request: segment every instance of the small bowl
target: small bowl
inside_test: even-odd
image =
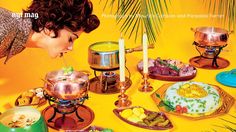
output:
[[[21,107],[16,107],[8,110],[0,115],[0,130],[4,132],[34,132],[38,131],[43,132],[48,132],[48,129],[43,117],[41,115],[39,111],[38,110],[28,106],[25,106]],[[5,125],[6,118],[16,113],[26,113],[26,115],[31,115],[36,114],[34,115],[39,116],[39,119],[32,124],[33,125],[17,128],[10,127]]]

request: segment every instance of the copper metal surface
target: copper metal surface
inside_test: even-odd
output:
[[[143,73],[143,80],[144,80],[142,84],[141,88],[139,88],[139,91],[144,92],[149,92],[153,91],[153,88],[148,81],[149,76],[148,73]]]
[[[49,106],[45,109],[43,110],[42,115],[43,115],[46,122],[48,126],[54,129],[59,130],[79,130],[84,128],[91,124],[94,119],[94,113],[89,107],[82,105],[78,107],[77,111],[79,115],[83,120],[84,121],[78,121],[78,119],[76,116],[75,112],[70,114],[66,114],[64,118],[62,114],[59,114],[57,113],[54,119],[50,122],[48,121],[51,117],[53,114],[55,105],[51,106]]]
[[[119,108],[125,108],[131,106],[132,102],[128,99],[128,95],[125,94],[126,90],[125,84],[126,86],[125,82],[120,82],[120,95],[117,97],[119,98],[115,103],[115,105]]]
[[[48,95],[61,99],[66,100],[72,100],[76,99],[81,98],[87,95],[87,91],[89,86],[89,81],[88,74],[87,74],[83,72],[75,71],[72,74],[66,75],[65,76],[63,71],[52,71],[54,72],[49,72],[46,76],[46,78],[44,78],[48,81],[45,84],[44,88]]]
[[[118,46],[118,42],[110,41],[105,41],[103,42],[98,42],[93,44],[89,46],[88,51],[88,62],[91,68],[98,71],[106,71],[110,70],[119,69],[119,49],[112,51],[100,51],[92,50],[92,47],[95,45],[103,45],[103,44],[107,45],[112,44],[117,44]],[[139,51],[143,51],[142,46],[138,46],[138,47],[126,49],[125,51],[126,53],[130,53]],[[155,45],[151,44],[147,47],[150,49],[153,49]]]
[[[213,65],[212,66],[212,61],[214,60],[206,58],[199,56],[195,56],[197,57],[194,57],[189,60],[190,64],[194,66],[194,67],[206,69],[222,69],[228,67],[230,64],[231,63],[227,60],[223,58],[219,57],[217,57],[217,61],[218,67],[217,67]]]
[[[233,32],[228,32],[227,30],[219,28],[213,27],[199,27],[195,29],[191,28],[191,30],[195,32],[194,37],[195,35],[195,42],[199,43],[202,46],[225,46],[223,45],[227,44],[228,38],[229,38],[229,34]]]
[[[99,77],[95,77],[91,79],[90,80],[90,86],[89,91],[99,94],[113,94],[118,93],[120,92],[120,88],[119,83],[120,83],[119,78],[119,74],[116,74],[115,79],[114,77],[115,84],[109,84],[109,82],[105,82],[104,79],[104,78]],[[126,84],[125,86],[127,90],[130,86],[131,86],[132,82],[127,76],[126,78]],[[103,80],[102,82],[100,81]]]

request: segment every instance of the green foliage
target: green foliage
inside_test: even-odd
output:
[[[236,12],[236,1],[234,0],[203,0],[203,1],[208,8],[209,12],[210,13],[212,14],[223,15],[222,19],[220,20],[223,22],[224,26],[228,26],[228,30],[232,30],[235,29],[235,24],[236,20],[235,22]]]
[[[162,25],[163,15],[168,12],[168,3],[170,3],[170,1],[164,0],[114,0],[104,0],[104,11],[108,4],[112,10],[114,6],[114,4],[118,4],[116,11],[115,10],[116,20],[119,25],[121,22],[120,31],[125,34],[123,35],[129,34],[129,38],[131,38],[134,34],[135,36],[135,42],[137,39],[139,34],[143,35],[143,31],[147,33],[149,42],[152,43],[156,42],[156,38],[159,32]],[[102,2],[102,0],[99,1]]]
[[[174,111],[175,109],[171,104],[171,102],[167,100],[163,100],[160,96],[160,95],[156,93],[156,97],[160,99],[161,100],[159,104],[158,105],[159,107],[163,107],[167,110],[165,111]]]
[[[228,130],[232,132],[236,132],[236,116],[228,114],[228,115],[232,117],[230,120],[229,120],[222,118],[218,118],[223,121],[225,122],[223,123],[227,123],[227,125],[225,124],[220,123],[222,124],[220,125],[213,125],[213,126],[221,128]],[[221,126],[222,125],[224,126]]]
[[[72,66],[67,66],[69,67],[63,67],[62,69],[64,73],[64,75],[68,75],[73,73],[74,70]]]
[[[177,66],[169,64],[164,61],[160,59],[160,61],[159,59],[160,64],[164,65],[178,72],[179,70]]]
[[[100,132],[113,132],[113,130],[108,128],[105,129]]]

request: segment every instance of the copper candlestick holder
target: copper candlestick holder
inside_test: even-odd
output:
[[[120,82],[120,95],[118,96],[119,100],[118,99],[115,103],[116,106],[120,108],[128,107],[133,103],[129,100],[128,99],[128,95],[125,94],[125,92],[127,88],[125,86],[125,82]]]
[[[145,92],[151,92],[153,89],[153,87],[149,85],[151,84],[148,82],[149,74],[147,73],[143,73],[143,78],[144,82],[142,82],[142,87],[138,89],[140,90],[138,91]]]

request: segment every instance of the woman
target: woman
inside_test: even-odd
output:
[[[11,12],[3,8],[0,8],[0,58],[6,57],[5,63],[13,56],[19,53],[25,49],[29,47],[36,48],[41,48],[46,49],[51,57],[54,58],[62,55],[68,51],[72,50],[73,42],[79,37],[82,32],[88,33],[95,29],[99,26],[100,22],[96,15],[92,14],[93,7],[91,2],[88,0],[33,0],[32,4],[28,8],[27,10],[23,10],[22,17],[17,17]]]

